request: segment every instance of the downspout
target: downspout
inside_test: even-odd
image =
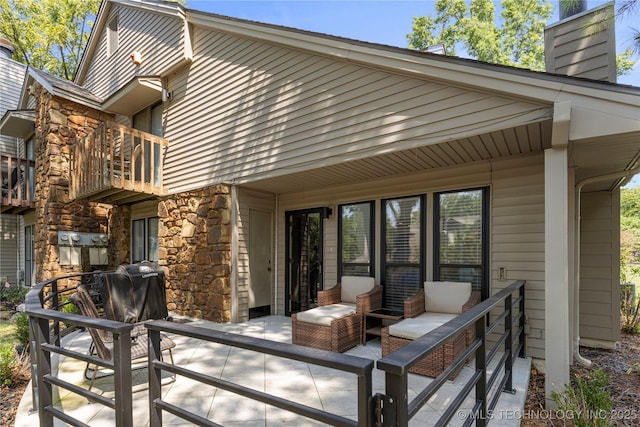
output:
[[[574,299],[574,323],[573,327],[574,335],[574,343],[573,356],[575,361],[583,366],[590,367],[592,362],[581,355],[579,348],[580,343],[579,328],[579,302],[580,280],[580,247],[581,217],[580,213],[581,209],[581,199],[580,199],[582,188],[586,185],[601,181],[624,178],[632,176],[640,172],[640,166],[633,169],[589,178],[583,180],[576,184],[576,219],[575,224],[576,230],[575,234],[576,248],[576,264],[574,282],[575,286]]]

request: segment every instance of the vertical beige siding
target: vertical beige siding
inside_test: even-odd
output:
[[[607,192],[583,193],[581,199],[580,273],[581,277],[580,288],[580,337],[585,338],[612,341],[618,340],[620,335],[620,316],[619,311],[620,291],[619,248],[620,244],[619,231],[619,191]]]
[[[544,219],[544,168],[542,155],[517,161],[501,163],[494,168],[492,176],[491,207],[491,262],[492,294],[518,279],[526,280],[526,311],[530,333],[527,338],[527,355],[537,358],[544,358],[544,331],[545,327],[544,316],[545,312],[544,289],[545,284],[544,243],[545,230]],[[504,268],[506,272],[506,280],[499,280],[499,268]]]
[[[183,46],[184,42],[183,23],[181,19],[134,9],[123,6],[114,6],[111,11],[107,23],[117,14],[118,18],[118,50],[109,56],[107,48],[107,32],[106,27],[100,35],[100,40],[87,71],[84,80],[79,83],[101,98],[106,98],[137,76],[148,76],[161,75],[184,59],[184,53]],[[142,54],[142,64],[138,67],[131,61],[130,56],[135,50]]]
[[[238,321],[245,321],[249,319],[249,282],[250,278],[249,259],[249,255],[248,250],[249,246],[250,226],[251,228],[249,210],[254,209],[274,213],[275,211],[275,195],[268,193],[261,193],[245,189],[241,189],[238,193],[239,209],[237,222],[238,224],[238,247],[236,277],[237,281],[238,313]],[[274,314],[277,308],[272,300],[271,310]],[[275,265],[275,261],[272,257],[272,265]],[[276,273],[272,269],[272,274]]]
[[[610,24],[602,21],[608,16],[613,16],[613,2],[605,7],[597,8],[595,12],[585,14],[581,14],[574,18],[569,18],[545,29],[545,65],[548,72],[612,82],[616,82],[616,68],[615,31],[611,20]]]
[[[18,215],[12,215],[0,214],[0,277],[6,277],[9,282],[14,286],[18,283],[17,279],[18,263]],[[0,285],[5,286],[2,282]]]
[[[7,110],[13,110],[17,109],[25,73],[25,66],[12,60],[0,57],[0,89],[0,118],[5,114]],[[17,150],[16,138],[0,135],[0,152],[6,154],[17,155]]]
[[[353,159],[449,140],[508,127],[511,121],[540,120],[546,113],[546,107],[534,104],[393,74],[286,48],[197,28],[194,32],[194,62],[190,68],[168,81],[173,97],[168,106],[166,136],[171,142],[165,162],[165,183],[173,193],[225,181],[243,183],[269,176],[278,176],[308,169],[310,165],[330,165]]]

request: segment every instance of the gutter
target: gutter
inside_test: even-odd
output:
[[[618,179],[630,177],[640,172],[640,165],[632,169],[593,177],[585,179],[576,184],[576,192],[575,196],[576,200],[575,242],[576,242],[576,267],[574,273],[574,281],[575,285],[574,298],[574,321],[573,326],[574,338],[573,357],[576,362],[586,367],[590,367],[592,362],[581,355],[579,349],[580,342],[579,329],[579,308],[580,274],[580,242],[581,220],[580,211],[581,207],[580,202],[581,193],[584,186],[592,183],[614,179]]]

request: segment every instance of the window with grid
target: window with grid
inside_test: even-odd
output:
[[[373,276],[374,272],[374,233],[373,228],[374,220],[374,202],[364,202],[360,203],[348,204],[339,206],[339,237],[340,257],[339,262],[340,270],[339,275],[366,276]]]
[[[441,193],[435,195],[435,261],[435,279],[443,281],[471,282],[474,290],[482,291],[484,298],[488,293],[488,270],[487,266],[488,238],[488,188]]]
[[[404,300],[414,295],[422,287],[424,266],[424,198],[420,196],[383,200],[382,205],[383,212],[382,225],[383,229],[382,268],[382,274],[384,294],[383,306],[389,308],[403,310]]]

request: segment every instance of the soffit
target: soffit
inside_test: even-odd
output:
[[[152,104],[161,100],[162,88],[162,83],[160,77],[137,77],[124,87],[104,101],[102,106],[105,111],[130,116],[138,112]]]
[[[0,122],[0,134],[7,136],[25,139],[34,131],[35,115],[35,110],[8,110],[2,118]]]
[[[310,168],[306,171],[274,177],[240,180],[235,182],[252,189],[279,193],[298,191],[302,188],[313,189],[363,181],[476,162],[492,159],[539,152],[549,147],[551,136],[551,121],[547,120],[443,143],[425,146],[366,158],[325,167]]]

